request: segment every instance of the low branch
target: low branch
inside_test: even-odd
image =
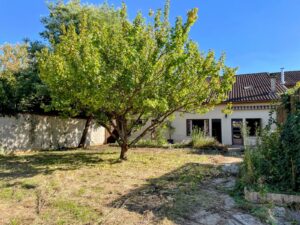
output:
[[[99,122],[100,125],[104,127],[113,138],[115,138],[119,145],[120,145],[120,142],[118,137],[112,132],[111,133],[110,127],[106,126],[108,125],[102,122]]]
[[[131,146],[137,143],[149,130],[157,127],[165,121],[170,115],[179,110],[184,106],[180,106],[180,107],[174,109],[167,112],[163,115],[156,117],[156,119],[154,119],[155,123],[153,123],[148,127],[139,135],[128,145]]]

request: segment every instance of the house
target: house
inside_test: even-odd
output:
[[[287,89],[295,86],[300,80],[300,71],[289,71],[285,72],[283,68],[281,72],[273,73],[266,73],[268,72],[259,73],[236,75],[236,82],[233,86],[232,91],[230,92],[227,100],[214,108],[215,109],[203,115],[192,113],[183,113],[177,112],[172,125],[175,129],[172,137],[175,142],[179,142],[191,139],[192,130],[196,128],[200,129],[209,135],[214,137],[221,143],[228,145],[238,145],[247,144],[252,145],[256,143],[257,128],[264,127],[268,124],[270,117],[270,111],[276,107],[276,101],[280,99],[280,94],[284,93]],[[248,144],[243,141],[241,124],[246,124],[249,136],[247,139]],[[222,112],[228,102],[231,102],[233,106],[233,114],[227,115]],[[271,116],[274,118],[276,117],[275,113]]]

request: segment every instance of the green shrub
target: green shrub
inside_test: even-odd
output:
[[[216,140],[212,137],[207,136],[205,133],[200,130],[196,129],[192,131],[192,147],[195,148],[209,148],[214,147],[218,144]]]
[[[260,190],[270,189],[274,191],[287,192],[300,192],[300,116],[300,112],[294,114],[290,114],[284,125],[280,129],[278,128],[274,133],[267,129],[263,131],[258,144],[254,149],[246,149],[244,160],[242,167],[241,180],[242,185],[250,186]]]
[[[168,145],[167,139],[165,136],[165,127],[163,126],[156,129],[151,136],[153,137],[150,139],[148,138],[139,140],[137,144],[134,146],[141,147],[167,147]]]
[[[286,170],[282,175],[282,181],[285,185],[289,185],[292,190],[300,191],[300,109],[297,113],[289,115],[286,122],[283,127],[281,135],[281,141],[283,152],[281,159],[282,165]]]

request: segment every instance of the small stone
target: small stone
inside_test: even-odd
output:
[[[228,220],[223,224],[230,225],[240,225],[242,224],[237,221],[233,219],[230,219]]]
[[[198,220],[198,219],[203,217],[209,213],[205,210],[201,210],[197,212],[190,217],[194,220]]]
[[[224,200],[224,208],[228,210],[229,209],[233,208],[235,206],[235,202],[233,198],[229,197],[226,197]]]
[[[227,181],[224,185],[224,187],[229,189],[234,188],[236,184],[236,180],[235,179],[231,179]]]
[[[294,210],[286,209],[286,211],[287,217],[289,221],[293,221],[297,223],[295,224],[300,224],[300,215],[299,210]]]
[[[206,216],[198,218],[197,221],[198,222],[201,224],[210,225],[215,225],[219,224],[219,222],[221,219],[220,215],[215,213],[214,214],[210,214]]]
[[[225,164],[222,168],[222,170],[223,172],[228,173],[234,175],[238,175],[239,171],[239,166],[235,164]]]
[[[282,217],[280,218],[285,217],[286,213],[286,211],[284,207],[274,207],[272,210],[272,214],[276,217]]]
[[[212,184],[217,184],[215,185],[221,184],[227,181],[226,180],[225,178],[218,178],[213,180],[212,179]]]
[[[241,224],[244,225],[262,225],[262,224],[259,220],[252,216],[248,214],[237,213],[231,216]]]

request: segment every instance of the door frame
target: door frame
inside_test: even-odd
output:
[[[233,135],[233,120],[240,120],[242,123],[243,126],[244,120],[243,118],[232,118],[231,121],[231,129],[232,141],[232,145],[234,145],[234,143],[233,138],[234,140]],[[244,139],[242,135],[242,144],[240,145],[244,145]],[[241,136],[242,134],[242,127],[241,129]]]
[[[214,118],[212,119],[211,120],[211,136],[214,137],[213,134],[213,121],[216,120],[220,121],[220,142],[222,145],[223,139],[222,134],[223,136],[222,127],[222,119],[220,118]]]

